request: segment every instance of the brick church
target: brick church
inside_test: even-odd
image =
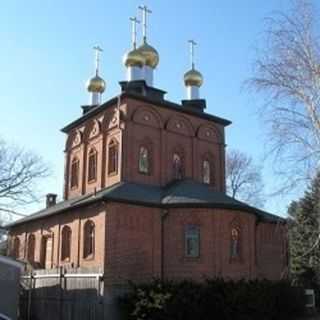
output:
[[[99,57],[100,49],[96,47],[96,73],[86,84],[91,98],[89,105],[83,106],[81,116],[64,127],[62,131],[66,134],[64,192],[62,202],[56,202],[56,194],[47,195],[46,208],[9,225],[9,253],[17,259],[28,261],[35,268],[49,269],[63,266],[67,268],[98,268],[103,271],[106,285],[113,286],[121,285],[128,280],[138,281],[147,280],[155,277],[175,279],[189,278],[200,280],[205,276],[211,277],[280,279],[287,268],[287,237],[285,220],[236,200],[226,195],[225,170],[225,128],[232,123],[228,120],[206,113],[206,101],[200,98],[200,88],[203,83],[203,76],[196,70],[193,58],[194,42],[191,42],[191,69],[183,76],[188,97],[179,104],[165,99],[166,92],[155,87],[153,76],[159,62],[159,53],[147,42],[146,27],[146,17],[149,10],[143,7],[143,40],[140,46],[136,45],[136,19],[132,19],[133,27],[133,47],[123,58],[127,70],[126,81],[120,82],[121,91],[119,95],[106,101],[101,101],[106,85],[99,72]]]

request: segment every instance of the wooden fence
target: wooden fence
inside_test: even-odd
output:
[[[20,311],[21,319],[26,320],[99,320],[104,318],[103,289],[104,291],[103,274],[96,269],[62,269],[38,270],[21,276],[21,286]]]

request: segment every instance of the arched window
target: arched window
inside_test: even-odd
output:
[[[32,234],[30,234],[28,238],[28,244],[27,253],[27,257],[28,261],[33,262],[34,262],[35,258],[35,236]]]
[[[150,154],[149,148],[148,148],[145,146],[140,146],[139,151],[139,173],[148,174],[150,174],[150,167],[151,163]]]
[[[13,254],[14,258],[18,259],[20,255],[20,239],[17,237],[14,238],[13,247]]]
[[[180,153],[174,153],[173,156],[173,175],[174,179],[178,179],[179,180],[183,179],[184,176],[184,172],[183,159]]]
[[[202,182],[206,184],[210,184],[212,183],[211,174],[212,176],[211,164],[209,160],[208,159],[204,159],[202,163]]]
[[[239,229],[235,228],[232,228],[231,231],[231,238],[230,255],[231,259],[239,259],[240,257],[240,236]]]
[[[110,175],[119,173],[118,172],[118,143],[114,140],[113,140],[109,143],[108,150],[108,174]]]
[[[88,162],[88,182],[91,182],[96,180],[97,176],[97,151],[93,148],[92,148],[89,153]]]
[[[93,222],[89,220],[85,223],[84,228],[84,258],[89,258],[93,257],[95,248],[95,226]]]
[[[71,165],[71,184],[70,182],[71,188],[75,188],[78,187],[79,183],[79,161],[77,157],[73,158]]]
[[[62,261],[70,261],[71,253],[71,240],[72,232],[70,227],[68,226],[64,226],[62,230],[61,236],[62,240],[61,251],[61,257]]]

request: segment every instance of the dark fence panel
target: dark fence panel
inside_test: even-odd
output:
[[[38,270],[28,274],[24,274],[21,279],[21,286],[20,311],[21,319],[26,320],[99,320],[104,318],[103,305],[103,275],[96,269],[53,269],[49,270]]]

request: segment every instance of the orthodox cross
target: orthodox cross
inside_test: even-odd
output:
[[[132,40],[133,48],[136,49],[137,37],[137,33],[136,28],[138,23],[139,25],[140,21],[135,17],[130,17],[130,21],[132,22]]]
[[[190,40],[188,41],[190,45],[190,60],[192,69],[194,69],[195,65],[194,60],[194,49],[197,44],[194,40]]]
[[[98,46],[94,46],[93,49],[95,52],[95,64],[96,70],[96,74],[97,76],[99,72],[100,58],[100,53],[104,51]]]
[[[146,5],[142,6],[137,7],[142,11],[143,30],[143,39],[144,43],[146,42],[147,38],[147,14],[151,14],[152,13],[151,9],[150,11]]]

